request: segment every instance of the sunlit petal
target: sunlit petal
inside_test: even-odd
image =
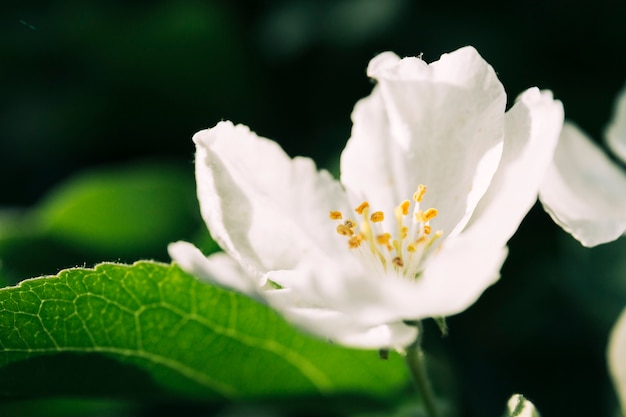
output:
[[[593,246],[614,240],[623,234],[626,229],[626,174],[605,155],[603,151],[576,126],[570,123],[565,123],[552,165],[548,170],[540,191],[540,197],[542,204],[557,224],[570,233],[585,246]]]

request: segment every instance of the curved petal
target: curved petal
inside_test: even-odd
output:
[[[626,164],[626,88],[621,92],[616,101],[612,120],[606,131],[606,136],[607,144],[612,151]]]
[[[514,106],[505,114],[505,142],[501,161],[490,186],[478,205],[467,227],[483,235],[485,240],[496,241],[503,247],[517,229],[521,221],[537,200],[540,185],[547,169],[552,160],[563,123],[563,108],[561,102],[553,100],[552,92],[541,92],[536,88],[532,88],[521,94]]]
[[[468,233],[447,239],[438,253],[431,254],[425,269],[421,276],[415,279],[400,279],[394,276],[384,277],[369,274],[363,270],[352,270],[310,269],[307,274],[302,271],[273,271],[267,275],[273,280],[306,297],[307,303],[342,312],[352,317],[355,322],[370,327],[405,320],[416,320],[431,317],[452,315],[463,311],[475,302],[485,289],[495,282],[499,277],[499,272],[507,253],[507,248],[479,243]]]
[[[540,199],[544,207],[556,223],[571,234],[585,246],[593,246],[615,240],[626,231],[626,174],[603,153],[601,149],[573,124],[566,122],[552,163],[546,174],[540,190]]]
[[[368,68],[368,75],[379,82],[370,97],[358,102],[352,115],[354,124],[352,135],[341,157],[342,182],[351,193],[366,196],[374,206],[387,208],[411,197],[420,183],[430,187],[423,204],[439,209],[440,216],[433,221],[433,227],[452,234],[463,226],[490,182],[501,155],[504,128],[505,92],[494,71],[473,48],[467,47],[442,56],[440,60],[429,65],[417,58],[399,58],[390,52],[382,54],[372,60]]]
[[[182,241],[178,241],[168,245],[168,252],[171,258],[185,271],[201,279],[220,286],[240,292],[256,299],[260,301],[259,289],[263,284],[259,278],[252,276],[241,268],[239,264],[230,256],[222,252],[213,254],[206,258],[200,250],[190,243]]]
[[[625,308],[613,328],[609,339],[607,356],[608,360],[609,372],[613,381],[614,386],[620,402],[623,415],[626,415],[626,310]]]
[[[414,342],[417,336],[417,328],[400,322],[385,324],[369,327],[355,322],[351,316],[338,311],[318,308],[292,308],[279,310],[288,320],[303,330],[316,336],[344,346],[367,349],[403,348]]]
[[[230,122],[220,122],[215,128],[197,132],[193,139],[196,144],[196,175],[198,196],[202,215],[212,235],[222,248],[248,269],[260,272],[274,269],[291,268],[298,264],[303,257],[318,258],[346,249],[343,240],[337,238],[334,224],[329,218],[329,211],[347,208],[345,194],[340,185],[325,171],[317,171],[314,162],[307,158],[290,159],[276,143],[256,135],[243,125],[234,125]]]
[[[396,322],[373,327],[360,332],[350,333],[341,335],[333,340],[342,345],[356,348],[371,349],[389,349],[394,348],[400,350],[408,346],[416,340],[418,331],[416,327],[407,325],[401,322]]]

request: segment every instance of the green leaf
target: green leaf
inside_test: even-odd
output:
[[[199,219],[193,179],[187,170],[176,166],[160,164],[145,164],[129,167],[90,172],[67,182],[52,192],[40,205],[37,213],[38,223],[41,233],[76,247],[98,253],[101,257],[112,256],[118,258],[125,255],[145,256],[164,247],[166,243],[183,237],[196,230]]]
[[[250,399],[280,396],[305,396],[335,393],[367,395],[380,398],[395,393],[405,385],[407,377],[401,358],[394,354],[386,361],[380,360],[376,352],[345,349],[300,334],[271,310],[241,295],[200,282],[174,265],[143,261],[130,265],[103,263],[92,269],[67,269],[55,276],[32,279],[0,291],[0,396],[69,395],[151,397],[169,395],[208,399]]]

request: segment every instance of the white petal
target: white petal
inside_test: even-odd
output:
[[[506,258],[508,251],[505,246],[501,246],[496,242],[485,242],[478,239],[470,233],[466,233],[446,240],[438,253],[434,253],[427,261],[426,269],[416,284],[419,288],[419,298],[416,293],[414,303],[420,306],[415,312],[424,317],[447,316],[459,313],[465,310],[477,301],[484,291],[498,280],[500,276],[500,270]]]
[[[626,415],[626,309],[621,314],[617,322],[614,326],[611,333],[608,346],[608,358],[609,372],[611,376],[620,402],[623,415]]]
[[[380,210],[390,215],[395,207],[405,200],[410,198],[412,194],[404,194],[404,190],[409,188],[409,179],[402,171],[402,159],[405,153],[394,141],[389,139],[389,122],[383,99],[377,85],[371,95],[356,103],[352,116],[353,125],[350,139],[341,155],[341,181],[350,193],[354,204],[358,205],[363,201],[369,200],[374,211]]]
[[[328,309],[339,311],[349,315],[358,323],[372,327],[377,325],[404,320],[416,320],[437,316],[447,316],[461,312],[474,303],[486,288],[495,282],[499,277],[499,271],[507,253],[506,247],[479,245],[472,236],[464,234],[446,239],[441,251],[433,253],[423,274],[417,279],[375,276],[363,270],[351,270],[311,269],[307,274],[300,271],[273,271],[270,278],[292,289],[299,294],[303,294],[309,304],[323,306]]]
[[[279,310],[290,321],[305,331],[319,337],[344,346],[357,348],[372,349],[403,348],[414,342],[417,336],[417,328],[400,322],[379,325],[371,327],[364,326],[354,321],[351,316],[337,311],[318,308],[295,308]]]
[[[482,198],[467,227],[483,234],[485,240],[496,241],[503,247],[516,230],[523,218],[537,200],[539,188],[548,167],[552,160],[563,122],[563,109],[560,102],[554,100],[550,92],[541,92],[535,87],[523,93],[512,108],[505,114],[505,142],[501,161],[487,192]]]
[[[626,174],[604,154],[602,150],[587,137],[581,130],[571,123],[566,122],[551,166],[547,172],[540,190],[540,199],[544,207],[558,225],[570,233],[585,246],[593,246],[617,239],[626,229]]]
[[[202,215],[212,235],[221,246],[247,268],[263,272],[274,269],[293,268],[303,258],[314,258],[345,250],[345,242],[335,233],[335,226],[329,218],[330,210],[341,210],[347,208],[345,195],[340,185],[325,171],[318,172],[313,161],[307,158],[290,159],[276,143],[256,135],[243,125],[234,126],[231,122],[221,122],[215,128],[198,132],[193,138],[197,146],[196,161],[196,178]]]
[[[259,289],[262,284],[257,277],[252,276],[241,268],[239,264],[230,256],[222,252],[213,254],[208,257],[204,256],[199,249],[192,244],[187,242],[179,241],[168,245],[168,252],[171,258],[185,271],[201,279],[217,285],[243,293],[256,299],[260,299]]]
[[[608,126],[606,134],[607,144],[614,153],[626,164],[626,87],[620,94],[615,104],[614,113],[610,125]]]
[[[367,349],[404,349],[416,340],[418,331],[416,327],[407,325],[401,322],[396,322],[370,328],[361,332],[357,332],[350,334],[343,334],[333,340],[339,344],[351,347]]]
[[[423,204],[438,208],[440,216],[433,221],[433,227],[449,234],[463,226],[490,182],[501,155],[504,126],[505,92],[492,67],[487,64],[473,48],[467,47],[442,56],[440,60],[429,65],[417,58],[400,59],[391,53],[384,53],[373,59],[368,68],[368,74],[379,82],[370,97],[357,103],[353,115],[354,126],[351,137],[341,157],[342,182],[351,193],[368,197],[373,208],[394,206],[411,197],[420,183],[430,187]]]

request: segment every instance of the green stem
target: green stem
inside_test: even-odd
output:
[[[422,330],[423,332],[422,323],[418,322],[416,326],[418,329],[418,336],[416,341],[407,348],[406,357],[406,362],[419,393],[423,401],[425,409],[430,417],[438,417],[438,413],[435,404],[434,396],[432,388],[426,372],[424,361],[424,354],[421,348]]]

